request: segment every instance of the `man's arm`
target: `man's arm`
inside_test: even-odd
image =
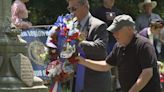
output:
[[[140,92],[138,91],[142,90],[152,77],[153,75],[153,68],[145,68],[147,69],[143,69],[142,72],[134,85],[133,85],[129,91],[130,92]]]
[[[79,56],[75,58],[77,59],[79,64],[81,64],[87,67],[96,71],[105,71],[103,72],[108,71],[113,67],[111,65],[107,64],[105,60],[103,61],[99,61],[97,62],[89,59],[85,59]]]

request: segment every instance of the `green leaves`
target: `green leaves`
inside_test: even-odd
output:
[[[30,0],[27,5],[27,8],[30,10],[29,19],[33,24],[34,25],[47,24],[52,24],[56,21],[57,17],[58,16],[62,14],[64,15],[64,14],[68,13],[67,8],[68,4],[67,4],[66,0]],[[115,4],[118,8],[122,10],[123,13],[131,15],[135,20],[136,16],[139,14],[138,3],[141,1],[137,0],[115,0]],[[160,14],[163,18],[164,16],[164,7],[161,5],[164,5],[164,1],[162,0],[157,0],[158,5],[154,10],[154,12]],[[91,11],[95,9],[100,6],[101,6],[101,1],[99,0],[89,0],[90,5],[90,9]]]

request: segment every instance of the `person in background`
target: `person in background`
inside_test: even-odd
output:
[[[141,32],[140,30],[139,34],[149,39],[150,41],[153,45],[155,49],[158,60],[159,60],[159,54],[161,53],[161,49],[160,34],[161,32],[164,27],[164,21],[160,19],[153,19],[155,20],[151,20],[150,25],[151,26],[144,28]]]
[[[161,52],[159,56],[159,58],[161,62],[159,62],[159,67],[160,77],[161,87],[164,92],[164,29],[162,29],[160,37],[161,47]]]
[[[105,23],[98,19],[92,16],[90,12],[89,11],[89,4],[88,0],[67,0],[68,2],[68,10],[76,16],[80,26],[81,37],[84,39],[79,43],[80,49],[81,47],[85,55],[85,58],[89,59],[98,60],[103,60],[106,58],[107,54],[106,49],[106,45],[108,41],[108,34],[107,29],[106,31],[107,26]],[[92,70],[88,68],[85,68],[84,70],[84,84],[82,88],[78,88],[75,92],[109,92],[109,88],[110,84],[109,79],[109,71],[104,72],[100,72]],[[83,79],[79,79],[78,73],[81,74],[83,73],[82,70],[78,69],[80,67],[77,67],[76,82],[75,86],[81,85],[81,83],[77,83],[77,81],[79,81],[83,80]]]
[[[115,18],[112,24],[107,29],[107,30],[112,32],[117,41],[111,53],[107,56],[106,61],[101,61],[97,62],[94,60],[89,59],[85,59],[79,56],[75,58],[78,60],[78,63],[97,71],[106,71],[110,70],[113,66],[117,66],[118,67],[119,79],[121,86],[123,92],[161,92],[160,85],[159,73],[157,65],[157,59],[153,45],[152,45],[148,39],[144,37],[137,34],[135,28],[135,23],[131,17],[132,16],[126,15],[120,15],[116,17]]]
[[[123,14],[122,11],[115,6],[115,0],[101,0],[102,2],[102,6],[94,10],[92,14],[93,14],[93,16],[105,22],[109,27],[112,23],[114,18],[119,15]],[[109,37],[107,49],[108,54],[109,54],[113,47],[116,41],[111,32],[109,32]]]
[[[147,0],[143,0],[145,1],[138,4],[138,5],[141,12],[141,13],[136,19],[136,29],[138,32],[145,28],[149,26],[151,20],[157,19],[161,19],[161,17],[157,14],[153,13],[153,9],[157,6],[157,2],[155,1]]]
[[[101,7],[99,7],[92,12],[93,16],[105,22],[109,27],[112,23],[114,18],[119,15],[123,14],[121,10],[116,7],[115,4],[116,3],[115,0],[101,0],[102,4]],[[111,81],[112,86],[111,84],[110,88],[111,87],[110,89],[115,92],[115,90],[119,90],[120,87],[117,76],[118,76],[117,73],[117,69],[115,68],[114,67],[111,71],[111,77],[109,81]],[[108,31],[109,35],[108,37],[109,39],[107,45],[107,50],[108,54],[112,51],[113,47],[116,42],[115,38],[114,37],[111,32]]]
[[[30,0],[15,0],[12,5],[11,8],[11,26],[16,28],[25,29],[26,29],[32,26],[32,23],[31,23],[25,20],[28,18],[28,11],[26,7],[25,3],[29,1]]]
[[[161,46],[161,50],[160,57],[158,58],[162,59],[160,60],[164,62],[164,27],[161,32],[160,39],[161,44],[162,42]]]

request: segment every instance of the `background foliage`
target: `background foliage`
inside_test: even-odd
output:
[[[67,4],[66,0],[31,0],[27,3],[27,7],[30,12],[29,15],[29,19],[33,24],[34,25],[39,25],[44,24],[48,25],[49,24],[53,24],[56,20],[57,16],[68,13],[67,8]],[[130,15],[135,19],[138,14],[139,14],[138,3],[144,0],[114,0],[116,1],[115,5],[125,13]],[[164,6],[161,5],[164,5],[164,0],[155,0],[158,2],[158,6],[154,9],[154,12],[160,14],[164,19]],[[89,0],[90,4],[90,10],[93,11],[93,10],[101,5],[101,0]]]

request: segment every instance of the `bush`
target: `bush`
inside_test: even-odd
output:
[[[66,0],[63,1],[59,0],[30,0],[28,4],[27,5],[28,9],[31,11],[29,15],[29,19],[34,25],[49,24],[53,24],[56,20],[59,15],[68,13],[67,9],[67,5],[68,5],[66,1]],[[135,20],[136,17],[139,13],[138,5],[139,1],[137,0],[116,0],[116,6],[120,9],[126,14],[127,14],[131,15]],[[158,6],[154,9],[154,13],[155,12],[159,14],[164,18],[164,7],[161,5],[164,5],[164,1],[162,0],[157,0],[158,4]],[[90,9],[91,11],[100,6],[101,4],[101,0],[89,0],[90,4]]]

